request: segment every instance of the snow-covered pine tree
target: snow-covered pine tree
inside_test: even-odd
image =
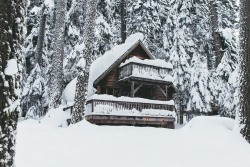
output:
[[[164,26],[164,48],[167,53],[167,55],[174,66],[174,78],[176,78],[175,83],[180,92],[184,93],[184,103],[188,104],[188,109],[197,109],[201,112],[208,112],[212,109],[210,107],[211,95],[211,91],[209,87],[213,81],[209,77],[209,73],[208,69],[209,63],[208,58],[212,56],[212,39],[209,14],[208,2],[204,0],[192,1],[183,0],[178,2],[174,1],[170,1],[167,3],[165,3],[166,11],[167,15]],[[202,96],[206,95],[206,97]]]
[[[48,74],[50,56],[52,36],[52,31],[54,24],[53,13],[54,5],[53,1],[49,1],[47,0],[42,3],[38,3],[34,0],[30,0],[28,4],[27,19],[27,35],[24,42],[24,48],[25,61],[23,62],[22,81],[22,87],[23,87],[21,103],[22,111],[22,116],[25,117],[35,118],[39,118],[45,114],[45,110],[48,105],[48,86],[47,81],[49,77],[44,77],[50,75]],[[45,19],[45,24],[42,24],[41,20]],[[40,26],[44,27],[44,30],[40,29]],[[37,57],[39,51],[39,60]],[[38,36],[44,36],[44,38],[40,37]],[[45,40],[42,42],[43,39]]]
[[[217,93],[215,97],[218,102],[219,106],[221,107],[220,111],[220,115],[225,116],[229,115],[234,118],[235,112],[236,111],[232,111],[232,113],[229,113],[228,108],[227,102],[225,98],[229,99],[229,96],[233,97],[233,94],[230,95],[229,92],[235,92],[236,87],[234,87],[232,83],[229,83],[229,78],[233,78],[231,76],[237,68],[238,64],[238,58],[237,41],[238,23],[237,12],[238,14],[238,7],[235,0],[218,0],[218,30],[222,46],[222,57],[221,61],[216,70],[215,74],[217,89],[215,92]],[[233,106],[237,104],[232,104]]]
[[[111,28],[112,36],[111,41],[112,45],[111,46],[113,45],[122,43],[121,32],[122,34],[121,24],[122,26],[121,19],[122,21],[121,16],[121,0],[117,1],[118,0],[112,0],[110,1],[111,17]],[[124,20],[126,24],[126,37],[127,35],[127,25],[126,21],[127,17],[127,4],[128,2],[126,0],[125,4],[124,9],[125,7],[125,13]]]
[[[73,1],[68,1],[68,8],[66,20],[65,41],[65,47],[64,70],[64,79],[65,83],[69,83],[72,80],[77,76],[77,64],[79,60],[79,56],[83,49],[83,45],[82,43],[84,34],[84,28],[85,24],[84,22],[86,10],[86,0],[71,0]]]
[[[196,104],[201,104],[196,106],[198,110],[203,113],[207,113],[211,111],[210,104],[213,100],[212,94],[213,90],[210,86],[214,82],[211,78],[211,74],[213,69],[214,63],[213,48],[212,41],[213,41],[211,28],[210,24],[209,9],[209,1],[203,0],[197,0],[193,2],[192,17],[193,26],[192,27],[193,37],[195,44],[194,49],[195,51],[191,63],[191,78],[195,74],[197,78],[195,80],[199,83],[194,85],[195,82],[192,82],[193,79],[191,79],[191,91],[190,89],[191,94],[197,91],[198,94],[200,94],[200,99],[198,96]],[[192,100],[193,95],[191,95],[190,103]],[[201,99],[201,101],[198,100]]]
[[[95,38],[94,40],[95,42],[93,46],[94,46],[92,60],[94,60],[102,55],[108,50],[110,49],[113,44],[112,43],[112,39],[114,35],[111,28],[112,26],[112,21],[114,20],[112,17],[112,6],[109,0],[99,0],[97,4],[96,22],[95,29]],[[118,26],[120,25],[115,25]]]
[[[236,114],[239,110],[239,75],[238,68],[235,68],[237,69],[233,71],[228,80],[228,81],[226,89],[228,91],[225,95],[223,106],[221,109],[220,114],[222,116],[233,118],[235,118]]]
[[[160,5],[161,3],[157,0],[138,0],[134,1],[127,1],[127,17],[126,22],[127,34],[128,36],[132,34],[137,32],[141,32],[144,36],[146,42],[145,43],[153,54],[157,57],[164,57],[159,53],[164,52],[164,50],[158,51],[163,47],[163,43],[162,39],[163,33],[161,20],[160,13]]]
[[[86,16],[86,0],[73,0],[71,4],[70,3],[69,8],[67,16],[65,44],[65,48],[64,71],[64,77],[65,83],[67,83],[77,76],[78,67],[77,63],[79,62],[82,52],[84,44],[83,42],[84,34],[85,21],[84,20]],[[97,6],[97,14],[96,21],[94,42],[93,49],[93,54],[92,58],[93,60],[102,55],[106,51],[110,49],[114,42],[112,41],[117,41],[114,36],[113,31],[116,31],[117,26],[112,28],[115,21],[113,15],[114,11],[113,8],[114,2],[110,2],[109,0],[99,0]]]
[[[172,19],[171,22],[169,29],[172,29],[172,38],[173,40],[171,45],[171,49],[169,50],[170,60],[174,67],[173,72],[175,80],[174,82],[177,87],[178,90],[184,94],[184,102],[188,103],[187,102],[189,98],[190,100],[190,62],[193,55],[195,51],[195,45],[192,30],[192,14],[193,4],[191,1],[187,0],[175,1],[173,1],[171,5],[172,7],[169,12],[169,13],[173,14],[168,18]],[[171,21],[167,21],[168,23]]]
[[[16,140],[16,130],[18,118],[18,115],[20,111],[20,75],[22,55],[23,22],[24,10],[24,0],[0,0],[0,13],[1,17],[0,22],[0,90],[1,88],[0,95],[0,167],[14,167],[15,146]]]
[[[90,66],[92,61],[92,57],[93,46],[95,21],[96,15],[97,1],[87,0],[86,7],[87,11],[86,12],[85,26],[84,35],[84,41],[85,47],[83,51],[83,57],[81,57],[80,62],[81,66],[80,64],[79,74],[77,78],[76,91],[74,107],[72,114],[71,123],[73,124],[78,122],[82,120],[84,115],[86,99],[88,84]]]
[[[61,1],[57,0],[56,2],[55,9],[56,12],[55,17],[55,25],[53,43],[53,47],[54,53],[53,51],[52,57],[51,64],[52,62],[51,68],[50,79],[49,84],[50,82],[50,92],[49,96],[50,100],[49,105],[50,108],[54,108],[58,107],[61,101],[60,100],[63,89],[64,83],[63,76],[63,64],[64,50],[65,30],[65,26],[66,10],[67,0],[63,0]]]
[[[202,57],[199,53],[194,53],[193,57],[191,61],[191,68],[190,72],[191,76],[190,80],[191,80],[190,86],[191,88],[190,95],[190,99],[189,99],[187,108],[190,109],[198,110],[202,113],[206,113],[210,111],[211,111],[210,103],[211,99],[211,95],[209,90],[208,89],[208,82],[209,72],[207,69],[206,56]]]
[[[249,84],[250,78],[250,65],[249,67],[250,59],[250,30],[249,32],[250,26],[250,1],[248,0],[241,0],[240,3],[240,54],[241,58],[240,65],[240,112],[240,118],[241,122],[240,122],[242,129],[241,128],[241,133],[246,140],[250,143],[250,100],[249,96],[250,92],[250,86],[249,88],[250,82]]]

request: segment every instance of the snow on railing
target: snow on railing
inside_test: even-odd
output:
[[[120,67],[119,78],[119,80],[132,76],[135,77],[145,78],[153,80],[159,80],[164,81],[173,82],[172,74],[172,70],[167,68],[160,67],[149,65],[132,62],[130,62]]]
[[[160,116],[158,117],[165,116],[169,116],[173,117],[175,116],[174,107],[174,103],[171,99],[171,101],[162,101],[145,99],[141,98],[119,97],[117,98],[113,96],[109,95],[94,95],[88,99],[87,106],[87,111],[86,115],[96,114],[111,115],[120,115],[141,116]]]

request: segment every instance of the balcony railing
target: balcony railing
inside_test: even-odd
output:
[[[141,112],[146,109],[154,109],[155,111],[156,112],[160,110],[161,111],[166,111],[165,114],[162,115],[166,116],[170,116],[172,115],[168,113],[173,113],[171,112],[175,110],[174,105],[164,104],[151,103],[133,102],[120,101],[106,100],[92,99],[87,102],[87,105],[89,105],[88,109],[89,111],[88,112],[89,114],[93,113],[91,114],[97,113],[95,114],[101,113],[105,114],[106,113],[121,113],[121,115],[123,115],[122,111],[127,112],[125,111],[133,112],[133,110]],[[106,110],[104,111],[99,111],[101,110]]]
[[[151,65],[142,64],[133,62],[131,62],[119,68],[119,80],[122,80],[129,77],[135,77],[152,79],[157,80],[167,81],[171,81],[172,70],[167,68],[159,67]]]

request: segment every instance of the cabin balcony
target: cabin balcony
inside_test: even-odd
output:
[[[154,85],[155,84],[168,85],[172,84],[173,80],[172,76],[172,69],[166,65],[166,67],[164,67],[153,65],[149,63],[146,64],[140,63],[144,61],[143,60],[139,61],[138,60],[134,61],[133,60],[131,61],[125,61],[127,62],[121,64],[119,68],[119,77],[118,81],[121,83],[122,82],[128,81],[129,82],[135,81],[136,82],[144,82],[144,84]],[[147,60],[153,62],[157,60]]]
[[[140,98],[120,97],[116,97],[109,95],[99,95],[95,94],[89,98],[87,102],[87,109],[85,117],[89,122],[101,125],[103,124],[116,125],[116,124],[123,125],[151,126],[159,127],[174,128],[175,114],[174,109],[175,111],[174,102],[172,101],[164,101],[152,100]]]

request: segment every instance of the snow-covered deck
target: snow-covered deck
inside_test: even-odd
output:
[[[95,94],[88,99],[87,106],[87,110],[85,114],[85,119],[94,124],[101,125],[122,125],[143,126],[162,127],[166,128],[170,128],[174,129],[175,116],[174,107],[174,101],[161,101],[145,99],[141,98],[119,97],[118,98],[110,95],[99,95]]]
[[[173,100],[169,101],[164,101],[152,100],[140,98],[120,97],[116,97],[109,95],[98,95],[96,94],[88,98],[86,115],[109,115],[130,116],[139,116],[160,117],[175,117],[174,107],[174,103]]]

